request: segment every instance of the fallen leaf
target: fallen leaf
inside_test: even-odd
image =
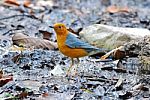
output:
[[[21,99],[22,99],[28,96],[28,92],[24,91],[25,92],[22,92],[16,96],[19,97]]]
[[[120,51],[119,49],[115,51],[114,50],[113,57],[115,59],[121,59],[126,57],[124,56],[126,56],[124,51]]]
[[[112,6],[107,7],[106,11],[110,13],[125,12],[130,12],[132,10],[127,7],[119,7],[114,5],[110,5]]]
[[[46,92],[42,94],[42,97],[48,97],[49,96],[47,92]]]
[[[4,2],[8,4],[15,5],[15,6],[19,6],[20,5],[17,0],[5,0]]]
[[[51,33],[47,31],[45,31],[39,30],[39,33],[40,31],[43,35],[43,39],[50,40],[50,38],[52,34],[53,33]]]
[[[0,68],[0,80],[3,76],[3,72]]]
[[[136,85],[131,89],[136,90],[143,90],[141,89],[145,86],[144,85],[140,83]]]
[[[20,6],[22,4],[20,3],[16,0],[5,0],[4,3],[11,5]],[[24,7],[30,7],[28,6],[32,3],[31,2],[30,0],[25,0],[23,3]]]
[[[57,48],[57,44],[51,41],[47,40],[34,37],[30,37],[22,33],[18,33],[14,34],[14,36],[12,38],[13,44],[19,46],[19,45],[23,45],[23,47],[31,49],[37,49],[42,48],[43,49],[47,49],[51,50],[52,49],[56,49]]]
[[[23,5],[26,7],[30,7],[28,6],[32,3],[31,2],[30,0],[25,0]]]
[[[19,54],[15,56],[12,58],[12,60],[14,63],[18,63],[19,59],[21,56],[21,54]]]
[[[123,50],[124,47],[122,46],[119,47],[110,51],[104,55],[99,59],[104,60],[111,56],[115,59],[121,59],[125,57],[126,56]]]
[[[149,91],[149,86],[143,86],[141,90],[145,91]]]
[[[0,87],[1,87],[10,81],[14,80],[13,79],[13,76],[11,75],[6,75],[8,76],[3,76],[0,80]]]
[[[115,86],[115,88],[120,87],[123,81],[123,79],[124,78],[120,77]]]

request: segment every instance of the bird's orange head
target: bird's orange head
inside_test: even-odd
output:
[[[65,25],[61,23],[57,23],[53,25],[55,26],[53,27],[57,35],[61,35],[69,33],[68,32],[68,31]]]

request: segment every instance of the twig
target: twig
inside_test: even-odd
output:
[[[11,33],[16,30],[18,29],[11,29],[6,32],[2,34],[5,35],[9,33]]]
[[[25,32],[22,30],[18,30],[16,27],[15,29],[11,29],[1,35],[7,35],[9,32],[10,34],[9,35],[11,35],[15,33],[21,32]]]
[[[116,83],[118,81],[108,79],[100,78],[87,78],[87,80],[94,81],[107,82],[111,82]]]
[[[107,82],[111,82],[115,83],[119,80],[117,79],[108,79],[101,77],[89,76],[83,76],[86,77],[87,80],[94,81]]]
[[[12,29],[10,30],[6,31],[8,32],[3,33],[3,35],[9,34],[7,33],[14,31]]]
[[[34,19],[38,19],[36,20],[42,21],[40,19],[32,15],[28,15],[22,14],[24,15],[14,15],[2,18],[0,18],[0,20],[9,19],[15,17],[23,16],[24,17],[28,17]]]

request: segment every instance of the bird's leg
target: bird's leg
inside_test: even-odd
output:
[[[67,77],[69,74],[71,69],[74,64],[74,61],[72,57],[71,59],[71,64],[68,70],[67,71]]]
[[[78,65],[80,61],[78,57],[77,59],[77,63]]]
[[[74,75],[77,75],[77,71],[78,73],[77,69],[79,65],[80,60],[79,59],[78,57],[77,59],[77,67],[74,68]]]

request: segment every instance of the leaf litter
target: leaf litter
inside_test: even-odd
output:
[[[92,57],[85,57],[80,59],[80,63],[78,68],[78,75],[73,77],[66,77],[66,71],[68,68],[70,63],[70,59],[61,54],[57,49],[53,50],[45,50],[41,49],[45,45],[41,44],[40,49],[32,48],[32,46],[37,47],[35,46],[39,45],[39,41],[48,41],[50,40],[44,40],[41,38],[47,39],[47,36],[52,42],[56,42],[54,31],[47,27],[57,22],[61,22],[66,24],[69,30],[77,34],[85,27],[97,23],[115,26],[126,27],[137,27],[145,28],[149,29],[149,18],[147,14],[149,13],[149,8],[148,1],[143,2],[139,0],[136,4],[134,0],[129,1],[123,0],[122,2],[118,2],[116,6],[118,11],[112,11],[106,12],[108,7],[114,5],[114,0],[102,0],[102,3],[98,0],[92,1],[93,0],[61,1],[57,0],[47,1],[34,1],[26,2],[29,0],[3,0],[6,2],[1,2],[0,7],[0,14],[1,12],[0,21],[0,30],[2,38],[0,38],[0,50],[1,54],[0,59],[0,68],[4,74],[2,74],[0,80],[2,80],[0,90],[0,99],[18,99],[55,100],[95,100],[100,99],[104,100],[109,99],[148,99],[150,95],[149,93],[150,81],[149,74],[139,74],[139,67],[140,65],[138,57],[130,57],[115,61],[110,60],[106,61],[99,61]],[[24,33],[29,36],[24,36],[24,35],[17,39],[15,39],[15,44],[21,47],[21,49],[14,50],[10,49],[14,41],[11,41],[11,39],[15,33]],[[134,10],[129,12],[129,9],[120,8],[119,5],[122,5],[124,7],[128,7],[137,8]],[[52,33],[50,37],[40,33],[45,32]],[[57,48],[54,44],[51,48]],[[4,36],[8,37],[8,39],[2,37]],[[142,12],[143,8],[146,13]],[[19,39],[25,40],[20,42]],[[36,41],[37,37],[39,40],[38,42]],[[51,46],[44,43],[47,46]],[[31,48],[29,49],[23,49],[25,48]],[[44,3],[49,2],[51,3]]]

